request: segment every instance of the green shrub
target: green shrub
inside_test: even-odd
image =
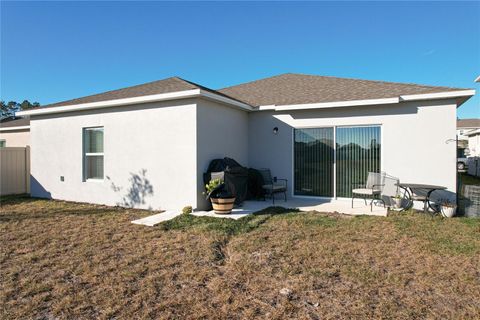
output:
[[[192,211],[192,206],[186,206],[182,209],[182,213],[185,214],[191,214],[193,210]]]

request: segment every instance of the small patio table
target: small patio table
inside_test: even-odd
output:
[[[406,207],[401,210],[404,211],[412,208],[415,200],[424,202],[424,212],[428,212],[429,208],[433,210],[433,215],[441,212],[431,204],[430,199],[432,193],[437,190],[446,190],[447,188],[443,186],[423,184],[407,183],[400,183],[396,185],[405,191],[406,200],[407,198],[408,202]],[[424,196],[418,194],[419,191],[422,191],[427,194]]]

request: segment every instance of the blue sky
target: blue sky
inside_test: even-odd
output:
[[[6,101],[27,99],[45,104],[160,79],[176,75],[212,88],[218,88],[287,72],[461,87],[480,89],[473,81],[480,73],[480,2],[341,2],[293,3],[251,2],[247,3],[99,2],[1,2],[1,98]],[[475,97],[458,109],[460,118],[480,117],[480,97]]]

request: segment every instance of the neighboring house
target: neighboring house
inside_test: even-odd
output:
[[[0,147],[24,147],[30,144],[30,122],[28,118],[19,118],[9,117],[0,121]]]
[[[469,157],[480,157],[480,128],[469,131],[469,132],[465,133],[468,138]]]
[[[289,197],[345,198],[350,196],[352,182],[366,178],[366,171],[384,171],[399,178],[404,182],[433,184],[446,186],[453,196],[456,190],[456,145],[448,142],[456,137],[456,108],[475,94],[475,90],[294,74],[284,74],[217,90],[213,90],[176,77],[53,104],[34,110],[19,112],[18,116],[30,116],[31,136],[31,194],[35,196],[111,205],[120,205],[159,209],[177,209],[187,205],[200,209],[205,207],[203,174],[212,158],[231,157],[246,167],[270,168],[274,176],[288,179]]]
[[[468,137],[467,133],[474,130],[479,129],[480,129],[480,119],[457,119],[457,131],[458,141],[462,140],[467,141]]]
[[[468,133],[476,130],[480,129],[480,119],[457,119],[457,147],[458,145],[457,154],[457,168],[460,170],[464,170],[468,165],[468,158],[466,157],[473,156],[471,152],[471,146],[475,151],[475,145],[471,145],[469,142],[469,138]]]

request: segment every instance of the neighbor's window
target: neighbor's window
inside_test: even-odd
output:
[[[103,127],[95,127],[93,128],[84,128],[83,131],[84,153],[84,180],[93,179],[104,179],[104,132]]]
[[[0,140],[0,148],[6,147],[6,140]]]

